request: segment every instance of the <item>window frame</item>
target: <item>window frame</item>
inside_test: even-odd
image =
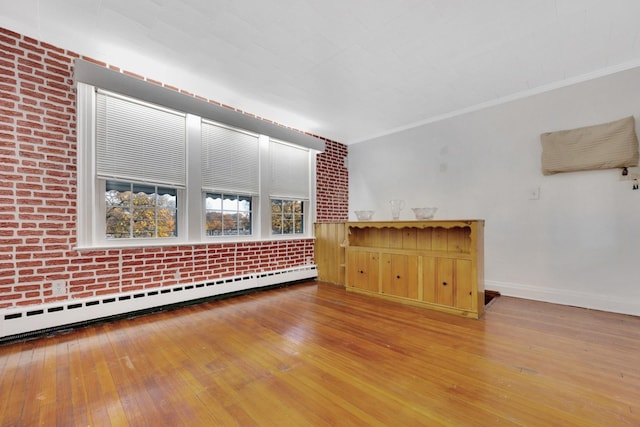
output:
[[[270,233],[275,236],[300,236],[304,235],[307,231],[305,207],[307,201],[299,199],[288,198],[270,197],[270,212],[271,222]],[[300,212],[301,220],[302,233],[295,233],[296,225],[295,217],[296,215],[295,210],[291,215],[294,217],[292,218],[293,224],[293,232],[285,233],[284,230],[285,226],[284,223],[285,219],[285,215],[284,208],[281,214],[281,233],[277,233],[274,231],[273,224],[274,218],[273,205],[275,201],[281,202],[284,206],[285,203],[300,203],[301,207]]]
[[[181,213],[178,209],[179,200],[178,195],[178,189],[173,187],[145,184],[141,184],[129,181],[117,180],[105,180],[106,187],[112,186],[109,190],[105,189],[105,239],[111,241],[126,239],[137,239],[146,238],[143,236],[134,236],[136,229],[136,217],[138,217],[140,211],[153,211],[153,236],[147,236],[155,240],[162,238],[174,238],[178,236],[179,232],[178,221],[180,217]],[[110,236],[108,225],[109,221],[108,214],[111,209],[117,210],[121,209],[129,218],[127,226],[128,230],[128,237],[118,237]],[[162,211],[167,209],[174,212],[170,215],[174,218],[173,230],[173,234],[169,236],[158,236],[160,229],[159,215]],[[129,192],[127,203],[120,205],[110,205],[107,201],[109,191],[116,191],[121,194]],[[164,206],[158,203],[168,193],[157,191],[160,190],[169,190],[175,198],[175,205],[171,207]],[[135,200],[140,193],[144,194],[148,200],[153,195],[153,203],[142,207],[136,205]],[[135,191],[144,189],[152,191],[148,192]],[[129,188],[124,189],[125,185]]]
[[[231,239],[250,240],[254,238],[255,226],[255,214],[254,216],[255,197],[247,194],[230,194],[222,192],[203,191],[204,199],[203,205],[204,207],[204,220],[205,222],[204,231],[206,239],[223,239],[227,240]],[[251,232],[248,234],[224,234],[224,226],[222,229],[222,234],[218,235],[209,235],[206,225],[207,218],[206,217],[209,211],[206,205],[206,200],[209,195],[222,195],[221,207],[220,211],[223,218],[225,212],[234,212],[231,210],[224,210],[224,204],[225,196],[235,196],[239,203],[242,198],[246,198],[250,199],[250,208],[248,212],[250,217],[250,228]],[[248,211],[241,211],[239,208],[234,211],[239,215],[243,212],[247,212]]]
[[[146,246],[156,246],[182,244],[187,241],[182,230],[186,228],[185,214],[186,206],[184,189],[175,188],[177,201],[176,208],[178,213],[176,222],[177,236],[165,237],[144,237],[122,238],[107,238],[106,233],[106,223],[107,205],[105,201],[106,187],[107,179],[96,178],[96,194],[93,213],[93,221],[95,228],[93,231],[95,241],[94,245],[88,247],[113,247]],[[129,183],[153,186],[168,187],[162,184],[142,183],[131,182]]]

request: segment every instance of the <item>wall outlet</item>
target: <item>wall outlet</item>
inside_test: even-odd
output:
[[[176,281],[180,281],[181,279],[181,275],[179,270],[178,269],[175,273],[174,277]]]
[[[535,188],[530,188],[528,192],[528,196],[529,200],[539,200],[540,198],[540,187],[533,187]]]
[[[52,295],[55,296],[61,296],[66,294],[66,282],[63,280],[57,280],[52,282]]]

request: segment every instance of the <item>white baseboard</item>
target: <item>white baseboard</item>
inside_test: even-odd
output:
[[[640,316],[640,301],[620,298],[607,295],[573,291],[551,288],[543,288],[522,284],[495,281],[485,280],[485,289],[497,291],[502,295],[566,305],[630,315]]]

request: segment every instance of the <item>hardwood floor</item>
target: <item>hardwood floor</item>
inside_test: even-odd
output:
[[[640,426],[640,318],[504,297],[496,298],[481,320],[472,320],[345,292],[343,288],[324,283],[310,282],[135,318],[93,326],[50,337],[0,346],[0,426],[166,426],[435,426],[442,425],[465,426]]]

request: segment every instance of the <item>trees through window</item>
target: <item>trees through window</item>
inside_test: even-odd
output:
[[[177,237],[177,189],[115,181],[107,181],[105,194],[106,214],[106,224],[105,237],[109,239]]]
[[[207,193],[205,200],[205,228],[207,236],[227,236],[231,235],[240,236],[252,235],[252,199],[250,196],[234,195],[228,195],[220,193]]]
[[[271,226],[272,234],[276,235],[289,234],[304,234],[304,217],[303,202],[298,200],[272,199],[271,202]]]

